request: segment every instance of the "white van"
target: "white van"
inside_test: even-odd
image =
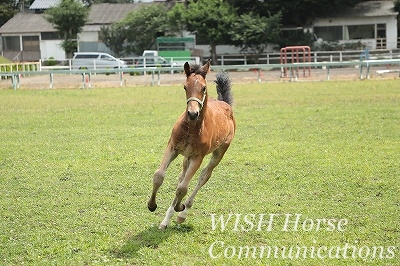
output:
[[[127,64],[123,61],[116,58],[106,53],[96,52],[75,52],[72,60],[72,69],[76,70],[77,69],[88,69],[88,70],[120,68],[127,68]]]

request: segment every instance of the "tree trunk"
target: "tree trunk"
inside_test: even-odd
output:
[[[212,43],[210,44],[211,50],[211,55],[212,65],[218,65],[217,55],[216,50],[216,44]]]

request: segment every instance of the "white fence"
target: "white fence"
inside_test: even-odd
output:
[[[365,50],[339,51],[311,51],[311,60],[314,62],[339,62],[368,59],[369,60],[388,59],[400,59],[400,49],[386,50],[379,49],[377,50],[368,50],[368,58],[366,58],[365,54]],[[222,55],[218,56],[218,61],[220,65],[237,65],[241,64],[245,65],[250,64],[254,64],[255,60],[253,56],[240,54],[235,55],[231,54],[229,55]],[[280,53],[269,53],[267,54],[262,54],[258,59],[258,64],[280,64]],[[292,54],[288,52],[288,63],[292,60]],[[293,59],[295,62],[295,57]]]
[[[330,79],[330,68],[351,67],[359,67],[359,79],[369,78],[371,66],[387,65],[398,66],[400,67],[400,59],[388,59],[386,60],[374,60],[354,61],[332,62],[319,62],[299,63],[277,64],[262,64],[240,65],[221,65],[213,66],[213,70],[238,71],[248,71],[250,70],[258,72],[258,81],[261,82],[260,73],[264,70],[279,69],[283,70],[285,67],[288,71],[288,77],[291,82],[297,80],[299,69],[308,67],[326,69],[326,80]],[[11,78],[12,87],[16,89],[20,87],[20,79],[22,75],[49,75],[49,88],[53,87],[54,74],[77,74],[82,75],[82,88],[91,87],[91,81],[90,79],[92,74],[106,74],[111,71],[106,69],[100,70],[68,70],[50,69],[48,70],[32,70],[26,71],[20,70],[5,72],[0,72],[0,77]],[[113,69],[112,71],[118,74],[120,86],[123,86],[123,73],[142,73],[146,71],[152,74],[152,85],[160,85],[161,81],[160,74],[162,72],[182,72],[182,67],[157,67],[153,68],[133,68]]]
[[[341,51],[311,51],[311,62],[339,62],[367,60],[396,59],[400,59],[400,49],[386,50],[379,49],[377,50],[368,50],[368,57],[365,56],[365,50]],[[68,59],[66,60],[42,60],[34,62],[3,64],[0,65],[0,72],[7,72],[17,70],[25,71],[32,70],[59,70],[63,69],[68,70],[72,70],[72,59]],[[218,65],[226,66],[229,65],[247,65],[256,64],[255,59],[251,56],[243,54],[229,54],[227,55],[220,55],[217,57]],[[269,53],[259,56],[257,64],[280,64],[280,53]],[[176,57],[174,58],[166,58],[170,64],[163,65],[165,66],[181,66],[186,61],[199,63],[200,61],[198,57],[182,58]],[[126,58],[120,58],[125,61],[129,67],[138,67],[137,62],[144,59],[143,57],[130,57]],[[295,60],[289,52],[287,61],[294,63]],[[141,64],[146,66],[146,60]],[[207,58],[203,58],[203,62],[209,59]],[[102,66],[98,66],[99,70]]]
[[[182,66],[186,62],[196,63],[200,63],[200,57],[168,57],[164,58],[160,57],[130,57],[126,58],[119,58],[126,63],[128,67],[147,67],[151,68],[160,66],[167,67]],[[73,66],[73,59],[61,60],[56,60],[42,60],[38,61],[40,70],[56,69],[61,69],[72,70],[77,68]],[[102,65],[97,63],[96,59],[92,59],[92,63],[87,64],[96,70],[105,69],[109,69],[111,65]]]

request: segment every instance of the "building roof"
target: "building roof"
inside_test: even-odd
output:
[[[88,29],[91,31],[100,29],[100,25],[106,25],[120,20],[130,12],[139,8],[147,3],[135,3],[117,4],[104,3],[100,4],[93,4],[90,8],[88,19],[88,21],[82,30],[86,31]],[[29,33],[52,32],[56,31],[52,25],[44,18],[45,14],[22,13],[18,13],[0,28],[0,34],[18,34]],[[55,3],[54,2],[60,0],[42,0]]]
[[[61,2],[61,0],[36,0],[30,5],[29,9],[48,9],[55,6]]]
[[[90,11],[87,25],[94,24],[108,24],[119,21],[129,13],[134,10],[139,9],[144,3],[129,3],[119,4],[103,3],[98,4],[94,4],[90,7]]]
[[[54,27],[45,19],[43,14],[23,13],[18,13],[3,25],[0,29],[0,34],[12,34],[16,33],[20,34],[27,33],[54,32],[55,31]]]
[[[369,17],[392,16],[396,16],[399,14],[394,9],[394,5],[393,1],[386,1],[388,0],[382,1],[377,0],[373,1],[368,1],[359,3],[355,7],[351,8],[345,8],[332,14],[324,17],[327,18],[332,17],[336,18],[351,17]]]

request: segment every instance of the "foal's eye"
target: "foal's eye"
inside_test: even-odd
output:
[[[204,94],[205,91],[206,93],[206,88],[208,87],[204,86],[202,90]]]
[[[187,87],[185,86],[183,87],[186,92],[187,88]]]

